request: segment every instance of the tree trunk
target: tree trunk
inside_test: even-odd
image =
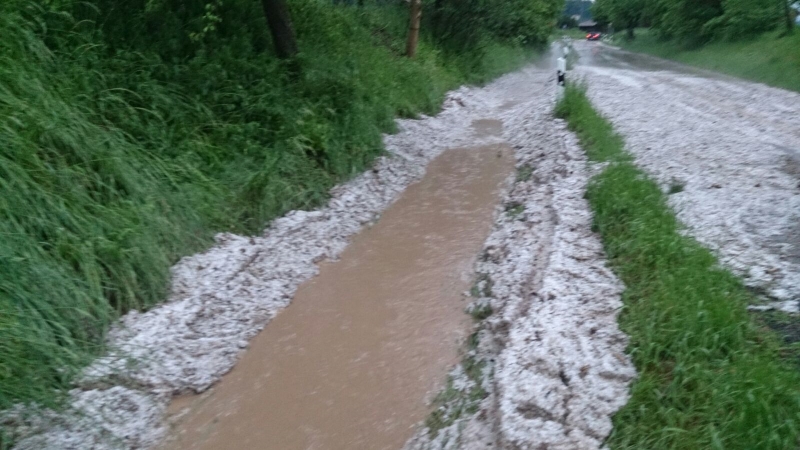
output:
[[[410,58],[414,57],[416,53],[419,38],[419,34],[421,15],[421,0],[410,0],[410,18],[409,31],[406,52],[406,56]]]
[[[262,0],[263,8],[272,37],[276,53],[279,58],[284,59],[292,58],[297,54],[298,50],[295,36],[287,6],[285,0]]]
[[[792,33],[794,29],[794,24],[792,20],[791,7],[790,9],[789,0],[782,0],[784,8],[785,23],[787,28],[787,33]]]

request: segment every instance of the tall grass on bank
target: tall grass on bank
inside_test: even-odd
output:
[[[716,41],[694,48],[688,48],[674,41],[659,40],[656,35],[648,30],[637,30],[637,38],[630,41],[621,39],[616,43],[627,50],[645,53],[690,65],[777,87],[800,92],[800,29],[787,36],[782,32],[768,32],[759,36],[732,41]]]
[[[623,140],[606,120],[593,109],[582,86],[570,86],[555,110],[578,135],[590,159],[595,162],[607,162],[608,166],[591,181],[586,195],[594,212],[594,226],[601,235],[611,266],[627,287],[623,295],[625,307],[619,318],[621,327],[630,337],[629,351],[639,373],[629,402],[614,418],[614,430],[608,441],[610,447],[616,449],[788,449],[797,447],[800,422],[800,375],[780,360],[776,337],[752,323],[746,311],[748,292],[737,278],[719,266],[713,255],[694,240],[681,234],[681,227],[658,186],[633,164],[624,150]]]
[[[406,10],[399,7],[347,8],[313,0],[292,1],[292,13],[301,48],[299,76],[266,50],[270,44],[259,1],[227,2],[214,26],[207,34],[187,34],[194,22],[182,23],[179,15],[157,10],[144,18],[126,13],[118,17],[124,26],[115,26],[113,11],[101,17],[107,29],[86,18],[98,12],[86,2],[75,2],[75,11],[85,13],[81,20],[58,8],[71,2],[0,1],[0,181],[0,410],[18,402],[59,403],[59,389],[69,385],[77,370],[101,350],[103,336],[114,319],[131,308],[146,309],[165,299],[170,266],[183,256],[207,248],[215,231],[257,233],[273,218],[291,209],[312,207],[326,200],[329,187],[363,170],[382,150],[381,133],[393,131],[394,117],[436,112],[446,91],[466,81],[483,81],[525,61],[532,51],[486,39],[480,45],[458,54],[448,53],[424,35],[417,59],[409,60],[395,51],[404,47]],[[116,2],[121,8],[139,4]],[[155,7],[169,2],[146,2]]]

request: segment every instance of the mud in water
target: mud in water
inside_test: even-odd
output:
[[[475,134],[479,137],[490,136],[498,136],[502,135],[503,127],[502,122],[497,120],[491,119],[480,119],[472,122],[472,126]]]
[[[165,449],[228,449],[232,448],[287,449],[399,449],[414,432],[414,426],[428,414],[429,396],[440,388],[447,372],[457,359],[458,342],[469,329],[462,292],[468,290],[473,261],[490,229],[500,190],[513,168],[513,155],[505,144],[447,151],[432,162],[423,180],[409,188],[373,227],[359,234],[336,262],[324,263],[318,276],[301,286],[290,306],[283,311],[251,342],[251,347],[235,367],[212,391],[202,396],[175,401],[171,411],[184,410]],[[500,124],[483,121],[475,124],[476,134],[499,134]]]

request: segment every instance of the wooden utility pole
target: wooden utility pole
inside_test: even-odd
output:
[[[406,56],[410,58],[414,57],[416,53],[419,38],[419,34],[421,17],[421,0],[410,0],[410,12],[409,31],[406,52]]]
[[[295,35],[288,10],[285,0],[262,0],[263,8],[272,37],[276,53],[279,58],[286,59],[294,57],[298,51]]]

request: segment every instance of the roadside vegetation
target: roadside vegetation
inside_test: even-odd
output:
[[[585,39],[587,33],[579,29],[575,28],[565,28],[567,29],[562,29],[558,31],[556,35],[562,38],[567,37],[573,39]]]
[[[399,0],[340,2],[307,0],[94,0],[0,1],[0,190],[0,410],[22,401],[54,405],[82,365],[102,350],[103,338],[113,320],[130,309],[146,309],[166,299],[170,266],[183,256],[208,247],[215,232],[257,233],[273,218],[293,209],[313,207],[326,200],[329,187],[360,172],[382,151],[381,132],[392,132],[394,117],[436,112],[446,91],[463,83],[482,83],[529,60],[548,37],[561,5],[559,0],[443,0],[425,5],[414,58],[408,58],[409,4]],[[278,11],[279,24],[269,29],[264,12]]]
[[[629,50],[647,53],[707,69],[719,71],[727,74],[800,92],[800,29],[795,24],[800,4],[794,0],[709,0],[700,2],[692,0],[597,0],[592,8],[592,14],[599,25],[615,33],[615,42]]]
[[[659,186],[632,163],[632,158],[624,150],[624,143],[611,124],[594,110],[585,93],[585,87],[572,85],[555,110],[578,135],[590,161],[608,164],[590,183],[587,195],[595,216],[593,226],[601,235],[612,268],[627,286],[623,296],[625,306],[619,318],[621,327],[630,337],[629,350],[640,376],[633,385],[631,401],[614,416],[614,430],[607,443],[613,449],[781,449],[796,448],[800,431],[800,374],[782,354],[779,341],[772,332],[756,323],[745,309],[751,294],[735,276],[720,267],[714,256],[694,240],[684,235]]]
[[[635,28],[641,26],[650,27],[660,39],[673,40],[686,47],[695,47],[717,40],[733,41],[744,38],[754,37],[766,32],[779,29],[786,34],[794,33],[794,20],[797,14],[793,6],[794,0],[708,0],[704,1],[688,0],[597,0],[592,8],[593,18],[602,26],[612,26],[615,31],[624,31],[627,38],[632,40],[636,37]]]

